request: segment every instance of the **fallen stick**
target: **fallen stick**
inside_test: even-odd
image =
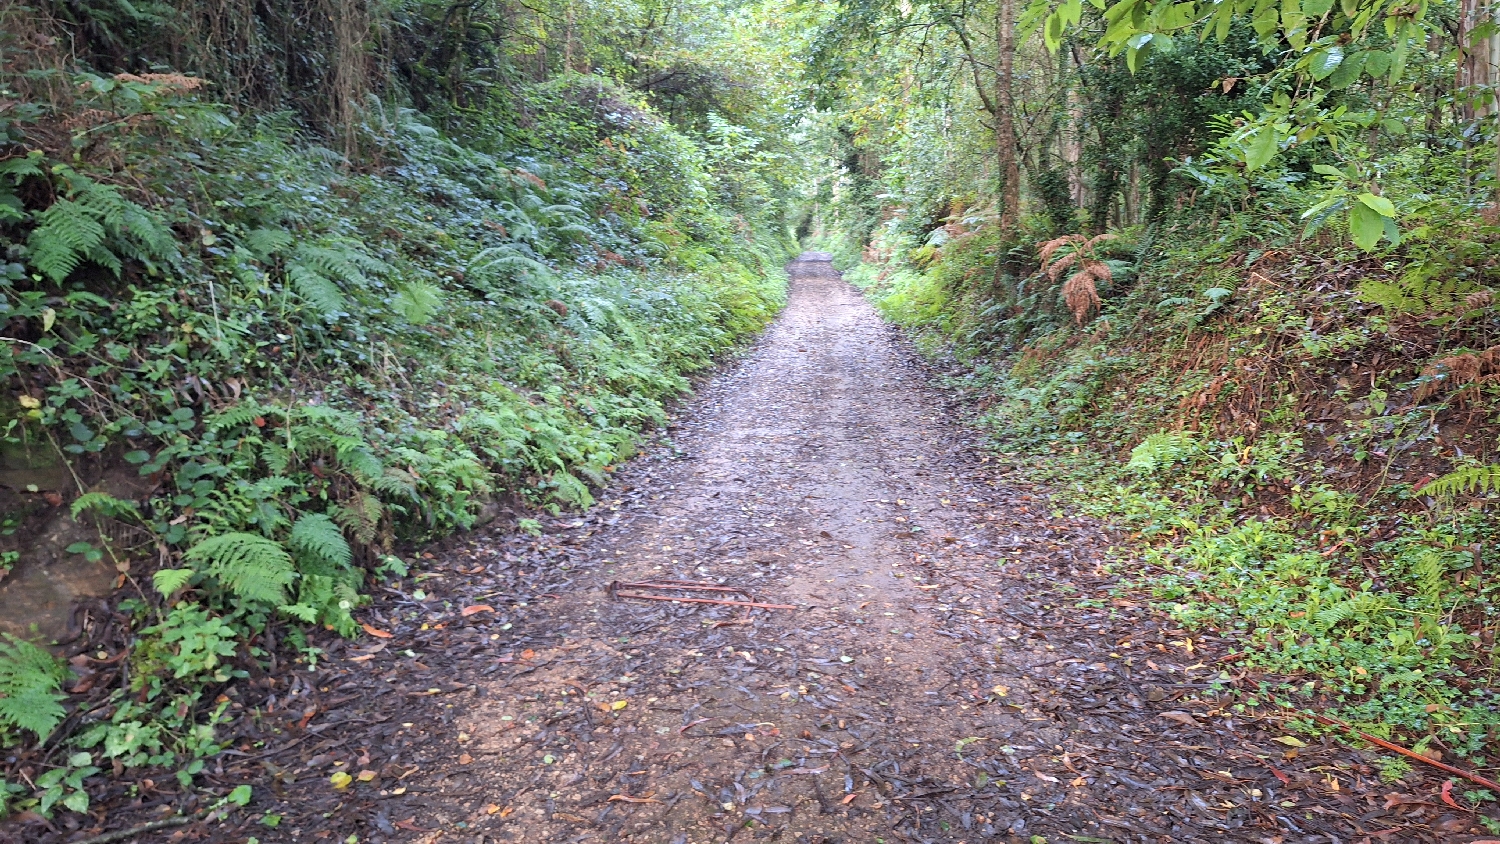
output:
[[[1322,723],[1348,730],[1367,742],[1407,757],[1427,764],[1480,785],[1500,794],[1500,784],[1478,775],[1427,757],[1417,752],[1369,734],[1337,719],[1310,712],[1312,718]]]
[[[621,588],[648,588],[694,591],[708,591],[749,594],[746,590],[741,588],[712,585],[707,585],[676,581],[628,582],[614,581],[610,587],[611,591],[616,591]]]
[[[795,610],[795,606],[742,601],[735,601],[719,599],[695,598],[616,592],[615,597],[621,599],[634,599],[681,602],[688,603],[700,603],[744,607]]]

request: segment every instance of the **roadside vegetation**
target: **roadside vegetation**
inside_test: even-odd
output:
[[[1497,306],[1494,22],[1468,5],[1111,3],[1107,4],[888,4],[858,0],[824,28],[816,68],[826,111],[823,139],[838,172],[820,182],[821,241],[891,319],[911,329],[928,352],[953,363],[952,384],[974,403],[997,448],[1117,531],[1118,569],[1132,585],[1123,599],[1145,596],[1186,629],[1227,631],[1240,645],[1223,678],[1250,668],[1261,682],[1237,687],[1231,712],[1289,720],[1311,734],[1331,729],[1311,716],[1331,716],[1429,756],[1487,769],[1495,764],[1500,708],[1495,692],[1500,474],[1500,310]],[[879,43],[874,63],[853,62],[851,44]],[[1500,797],[1468,784],[1466,807]],[[1409,763],[1392,755],[1383,773],[1394,782]],[[994,105],[1014,101],[1009,118]]]
[[[622,3],[608,9],[487,2],[454,6],[417,0],[392,4],[31,3],[0,11],[0,286],[7,469],[65,465],[67,485],[20,484],[5,515],[5,566],[26,565],[31,543],[64,518],[84,535],[64,551],[117,571],[116,586],[65,641],[0,643],[1,812],[85,812],[99,777],[142,767],[189,790],[224,738],[216,727],[245,714],[235,685],[273,665],[316,666],[321,635],[361,636],[356,614],[372,587],[413,573],[412,544],[495,518],[586,506],[699,371],[770,320],[781,306],[799,174],[778,60],[756,46],[757,12]],[[245,804],[250,792],[201,786],[217,812]]]

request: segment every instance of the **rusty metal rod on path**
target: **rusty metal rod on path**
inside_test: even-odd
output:
[[[1334,718],[1314,713],[1308,713],[1316,720],[1327,725],[1339,727],[1348,730],[1368,742],[1401,755],[1427,764],[1468,780],[1500,794],[1500,784],[1479,775],[1433,759],[1355,728],[1349,724]]]
[[[743,607],[793,610],[798,608],[793,605],[786,605],[716,599],[677,597],[615,592],[615,598],[682,602],[687,603],[700,603]]]

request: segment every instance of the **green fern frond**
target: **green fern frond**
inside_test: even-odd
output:
[[[385,468],[381,462],[369,449],[363,441],[353,442],[344,441],[336,444],[336,454],[339,464],[363,483],[368,484],[377,482],[385,475]]]
[[[140,518],[139,506],[134,502],[120,499],[106,493],[97,491],[83,494],[72,503],[70,513],[75,520],[82,513],[91,509],[108,518]]]
[[[0,642],[0,724],[29,731],[41,739],[45,739],[67,714],[61,704],[67,697],[60,690],[68,675],[66,665],[41,648],[7,633]]]
[[[255,258],[263,263],[269,263],[278,253],[282,253],[294,243],[294,239],[291,233],[283,229],[275,228],[259,228],[247,232],[243,239],[243,245]]]
[[[385,509],[381,502],[375,496],[358,492],[343,503],[330,509],[330,514],[334,520],[351,534],[360,542],[368,545],[374,541]]]
[[[219,432],[252,424],[256,418],[264,416],[267,411],[258,404],[252,401],[243,401],[209,417],[206,421],[208,429],[215,432]]]
[[[442,303],[442,289],[434,285],[419,281],[411,281],[400,286],[393,301],[396,309],[406,321],[414,325],[426,324],[439,309]]]
[[[93,213],[81,203],[60,198],[38,216],[38,225],[28,236],[28,251],[31,265],[55,282],[61,282],[76,269],[88,253],[101,246],[106,238],[105,228]]]
[[[160,569],[152,575],[153,587],[165,598],[169,598],[188,583],[196,573],[193,569]]]
[[[184,560],[206,564],[206,573],[222,584],[243,601],[278,607],[285,602],[285,590],[297,577],[291,557],[281,545],[262,536],[239,532],[231,532],[208,538],[196,544],[185,553]]]
[[[1426,606],[1435,607],[1441,605],[1445,589],[1447,573],[1447,564],[1442,554],[1429,550],[1418,555],[1412,564],[1412,573],[1416,581],[1419,594]]]
[[[1500,490],[1500,465],[1462,467],[1429,482],[1421,488],[1421,492],[1440,497],[1449,498],[1462,494],[1481,494]]]
[[[288,264],[286,272],[293,289],[301,298],[315,309],[321,317],[327,321],[334,321],[339,317],[348,313],[349,304],[343,292],[337,284],[314,269],[298,263]]]
[[[305,404],[295,408],[292,413],[293,421],[322,427],[347,437],[357,437],[361,435],[361,427],[359,419],[355,415],[324,405]],[[294,437],[298,432],[294,431]]]
[[[350,568],[353,561],[352,551],[340,528],[329,516],[322,514],[304,514],[296,520],[288,538],[289,545],[305,573],[309,571],[326,574]]]

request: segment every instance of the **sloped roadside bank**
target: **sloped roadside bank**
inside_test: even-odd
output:
[[[1169,625],[1099,570],[1108,537],[1096,522],[1059,513],[1042,489],[1007,476],[973,431],[951,424],[962,409],[923,385],[930,373],[902,340],[822,268],[801,263],[788,314],[733,371],[707,386],[671,429],[671,439],[623,467],[608,502],[582,518],[550,520],[541,538],[476,533],[430,549],[429,576],[380,594],[363,620],[392,638],[356,645],[335,642],[317,671],[273,676],[278,704],[210,776],[230,786],[236,774],[255,777],[253,799],[225,825],[190,825],[188,833],[206,840],[517,840],[891,840],[1346,841],[1390,831],[1385,840],[1466,841],[1469,818],[1407,789],[1377,787],[1372,761],[1328,743],[1289,748],[1279,723],[1223,713],[1215,679],[1236,679],[1227,642]],[[756,611],[607,601],[607,582],[648,577],[724,581],[797,611]],[[135,808],[117,803],[110,824],[143,822],[169,803],[147,794]]]

